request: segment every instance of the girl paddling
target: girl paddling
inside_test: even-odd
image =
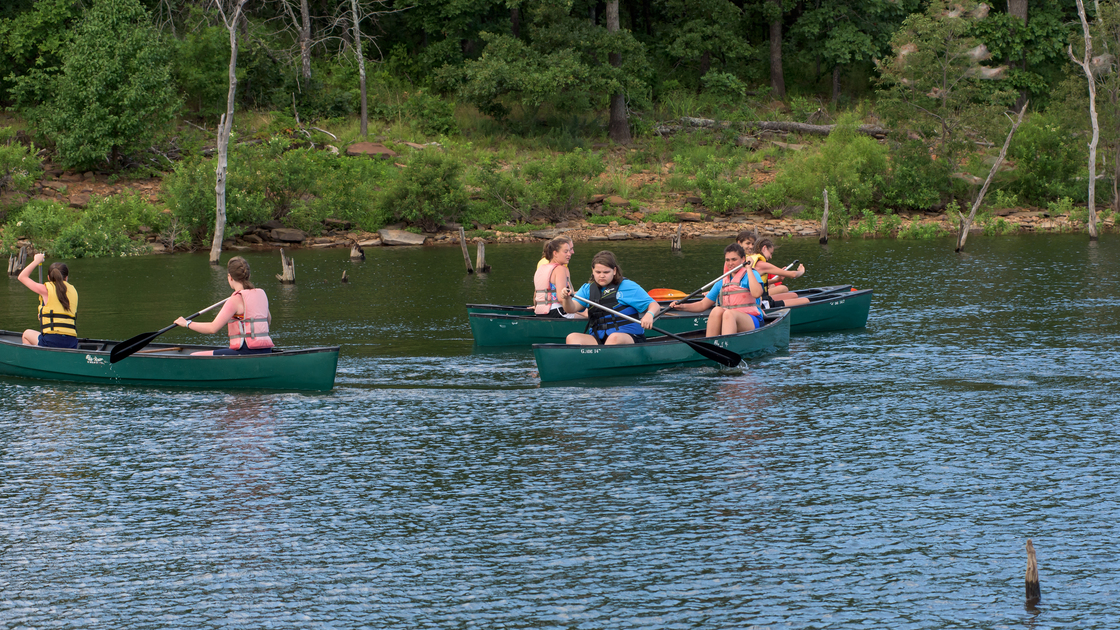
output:
[[[569,284],[561,290],[560,296],[565,312],[574,313],[585,310],[584,304],[573,299],[572,294],[641,320],[640,325],[593,307],[588,310],[588,327],[586,333],[572,333],[567,336],[566,343],[577,345],[615,345],[646,342],[645,329],[652,328],[654,316],[660,311],[657,302],[651,299],[646,291],[636,283],[623,277],[622,271],[613,253],[609,251],[601,251],[592,258],[592,278],[575,293]]]
[[[263,290],[254,287],[250,279],[250,267],[245,259],[239,256],[229,259],[227,266],[227,282],[234,292],[213,321],[207,323],[190,321],[180,316],[174,323],[178,325],[203,334],[214,334],[226,326],[230,339],[229,348],[191,353],[197,355],[229,355],[270,353],[274,345],[269,335],[270,316],[267,298]]]
[[[668,309],[676,309],[692,312],[701,312],[712,308],[708,319],[706,335],[710,337],[751,331],[763,326],[763,317],[759,308],[758,299],[763,293],[762,277],[748,265],[716,282],[706,297],[696,302],[681,304],[677,301],[670,303]],[[726,246],[724,256],[725,261],[724,272],[729,272],[746,262],[747,258],[743,248],[736,243]]]
[[[18,276],[19,281],[39,296],[38,316],[40,323],[40,331],[29,329],[25,330],[22,336],[22,342],[26,345],[60,348],[77,348],[76,319],[78,296],[76,289],[68,282],[68,268],[64,263],[58,262],[51,265],[48,272],[48,283],[41,284],[30,279],[31,269],[44,263],[45,255],[38,252],[34,257],[33,264],[24,268]]]

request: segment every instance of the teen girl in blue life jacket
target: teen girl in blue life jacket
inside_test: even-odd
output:
[[[573,294],[640,320],[640,325],[593,307],[588,310],[589,323],[586,333],[572,333],[567,336],[566,343],[577,345],[612,345],[641,343],[645,341],[645,330],[653,326],[653,319],[659,311],[659,306],[639,284],[625,278],[613,253],[609,251],[602,251],[593,256],[591,280]],[[560,292],[561,302],[565,311],[569,313],[581,312],[587,308],[585,304],[574,300],[571,286],[566,286]]]

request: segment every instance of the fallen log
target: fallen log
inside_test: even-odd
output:
[[[732,128],[762,130],[825,136],[829,135],[836,125],[820,125],[783,121],[751,121],[741,122],[719,121],[712,119],[688,117],[681,117],[681,125],[662,125],[653,130],[659,135],[669,135],[686,127],[705,128]],[[891,130],[874,125],[861,125],[856,131],[877,138],[885,138]]]

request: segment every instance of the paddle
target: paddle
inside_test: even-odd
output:
[[[708,289],[729,274],[732,274],[740,269],[748,263],[745,262],[729,271],[725,272],[718,277],[702,287],[693,292],[683,299],[675,300],[676,302],[681,303],[686,302],[702,292]],[[654,318],[654,322],[672,309],[667,308],[657,314]]]
[[[148,332],[135,336],[116,345],[110,353],[110,364],[115,363],[137,352],[161,335],[178,326],[176,324],[172,324],[155,332]],[[226,298],[185,318],[191,320],[204,313],[224,304],[230,298]]]
[[[691,340],[655,327],[650,327],[654,330],[686,344],[699,354],[708,359],[729,367],[737,367],[742,361],[741,355],[713,344]],[[573,294],[573,298],[582,302],[589,307],[598,308],[619,317],[641,325],[639,320]]]

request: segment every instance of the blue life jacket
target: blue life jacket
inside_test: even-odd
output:
[[[595,337],[602,343],[611,333],[620,332],[636,335],[644,335],[645,331],[641,325],[616,316],[603,310],[589,306],[587,333]],[[591,281],[589,289],[589,300],[621,313],[636,318],[640,315],[631,305],[625,305],[620,308],[617,300],[619,285],[610,285],[604,289],[596,283]]]

